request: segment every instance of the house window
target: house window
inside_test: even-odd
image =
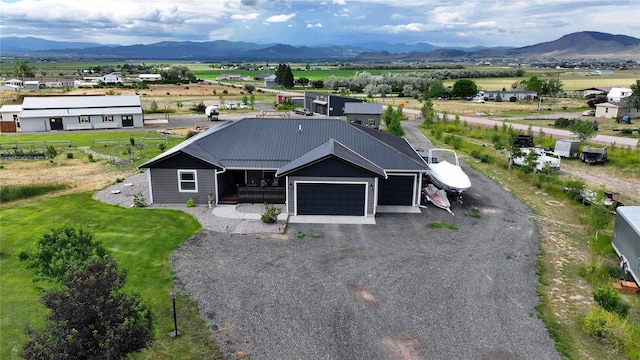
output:
[[[198,192],[197,185],[197,174],[196,170],[178,170],[179,188],[179,192]]]
[[[607,106],[605,109],[605,113],[608,113],[609,112],[609,108]]]
[[[113,119],[113,115],[103,115],[103,122],[111,122],[115,121]]]
[[[82,123],[90,123],[90,117],[88,116],[80,116],[79,118],[79,122]]]

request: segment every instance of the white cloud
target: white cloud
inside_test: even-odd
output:
[[[341,5],[343,6],[347,4],[346,3],[345,0],[333,0],[332,4]]]
[[[287,14],[275,15],[270,17],[265,20],[266,23],[276,23],[285,22],[291,19],[297,15],[293,13],[291,14]]]
[[[404,19],[406,18],[406,16],[399,14],[395,13],[391,15],[391,19],[395,20]]]
[[[259,17],[259,13],[252,13],[248,14],[237,14],[231,15],[231,19],[235,20],[248,21],[250,20],[254,20]]]
[[[311,24],[313,23],[309,23],[305,26],[308,28],[315,28],[313,27],[321,28],[322,26],[322,24],[321,23]]]
[[[408,23],[410,24],[394,25],[388,25],[382,26],[382,29],[391,33],[415,32],[418,32],[426,30],[427,28],[424,24],[416,23]]]

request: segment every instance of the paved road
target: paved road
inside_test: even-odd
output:
[[[589,142],[610,146],[613,142],[618,146],[628,146],[635,148],[638,143],[638,139],[625,137],[621,137],[606,135],[596,135],[595,137],[589,140]],[[537,133],[541,130],[546,134],[551,135],[556,138],[569,139],[574,139],[574,137],[570,131],[566,130],[536,126],[532,126],[532,130]],[[503,121],[479,117],[461,116],[460,119],[469,123],[492,127],[495,125],[502,126]],[[514,129],[528,131],[528,125],[505,122],[508,126],[512,126]],[[420,114],[420,110],[405,109],[404,112],[413,117]]]
[[[535,292],[538,243],[531,214],[525,206],[494,183],[466,167],[473,185],[465,198],[465,205],[453,204],[454,216],[427,204],[420,214],[377,214],[377,225],[290,224],[286,235],[233,235],[206,231],[185,242],[173,257],[177,286],[199,304],[203,317],[214,332],[227,355],[239,351],[258,359],[560,359],[535,310],[539,300]],[[429,148],[430,143],[417,131],[418,120],[404,124],[407,137],[416,147]],[[437,221],[455,226],[457,230],[428,227]]]

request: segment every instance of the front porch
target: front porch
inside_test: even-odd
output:
[[[284,186],[254,186],[230,185],[220,197],[219,204],[254,203],[284,204],[286,200],[286,190]]]

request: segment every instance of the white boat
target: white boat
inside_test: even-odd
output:
[[[471,187],[471,183],[466,173],[464,173],[459,164],[457,154],[454,150],[437,148],[435,149],[430,149],[426,160],[430,170],[427,173],[428,177],[436,187],[443,189],[447,192],[457,196],[458,202],[462,203],[462,194]]]

